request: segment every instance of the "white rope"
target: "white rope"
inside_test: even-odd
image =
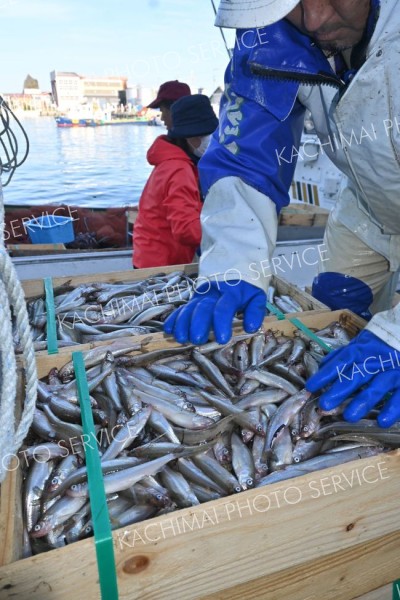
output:
[[[34,349],[23,290],[18,278],[13,264],[4,247],[4,211],[2,191],[0,181],[0,345],[1,359],[0,424],[0,483],[5,478],[12,459],[17,453],[32,423],[36,403],[37,389],[37,376]],[[24,360],[26,387],[26,395],[23,407],[17,406],[17,371],[11,323],[11,308],[16,321],[16,325]],[[21,410],[22,415],[16,428],[16,416]]]

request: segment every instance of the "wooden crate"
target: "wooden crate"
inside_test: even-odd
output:
[[[92,275],[88,275],[53,278],[53,287],[56,288],[68,283],[72,288],[84,283],[105,282],[114,283],[122,281],[136,281],[162,273],[168,274],[177,271],[182,271],[186,274],[192,276],[197,276],[198,264],[191,263],[166,267],[160,267],[144,269],[136,269],[104,273]],[[295,285],[274,274],[271,279],[271,285],[275,287],[278,295],[291,295],[302,307],[304,311],[317,310],[330,310],[327,306],[313,297],[307,292],[303,291]],[[27,300],[43,295],[45,293],[43,279],[33,279],[21,281],[25,296]]]
[[[56,288],[65,284],[69,284],[73,287],[86,283],[103,282],[108,282],[113,283],[123,281],[127,282],[140,280],[161,273],[171,273],[175,271],[182,271],[188,275],[192,276],[196,276],[198,267],[196,264],[186,264],[167,267],[161,267],[145,269],[134,269],[127,271],[118,271],[100,274],[53,278],[53,287]],[[278,295],[290,295],[299,303],[304,312],[313,311],[326,311],[330,309],[321,302],[314,298],[308,293],[303,291],[295,285],[273,274],[270,285],[274,286]],[[26,301],[45,294],[43,279],[34,279],[32,280],[26,280],[21,282],[24,292]]]
[[[306,291],[304,291],[295,285],[278,276],[273,275],[271,284],[276,286],[277,295],[289,295],[293,298],[300,304],[304,311],[328,311],[331,309],[315,298],[311,296],[311,294]]]
[[[400,522],[398,518],[398,499],[400,491],[400,451],[394,451],[225,498],[165,515],[115,531],[113,535],[120,598],[154,600],[308,600],[363,600],[363,595],[397,579],[400,556]],[[0,569],[0,599],[37,600],[64,600],[75,597],[93,600],[100,598],[93,538],[54,551],[21,560],[20,478],[15,470],[2,486],[0,492],[0,528],[3,565]],[[340,320],[352,336],[366,325],[363,320],[347,311],[303,315],[303,322],[310,327],[320,328],[335,320]],[[64,351],[58,355],[37,358],[40,375],[46,374],[51,366],[63,366],[72,355]],[[290,334],[295,327],[288,321],[273,321],[267,319],[264,327]],[[148,346],[149,350],[172,344],[170,340],[157,338]],[[366,600],[386,600],[386,596],[367,596]]]
[[[279,222],[279,226],[302,226],[307,227],[311,226],[320,227],[325,227],[329,216],[330,211],[327,209],[308,204],[292,203],[289,207],[285,207],[280,211]]]
[[[85,283],[104,282],[114,283],[124,281],[137,281],[161,273],[171,273],[175,271],[183,271],[188,275],[195,275],[197,272],[197,264],[185,264],[166,267],[160,267],[145,269],[135,269],[103,273],[99,273],[92,275],[68,276],[58,277],[52,279],[54,289],[68,283],[72,288]],[[41,296],[45,293],[43,279],[33,279],[31,280],[25,280],[21,282],[26,300]]]

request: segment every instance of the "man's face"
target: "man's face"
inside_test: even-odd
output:
[[[302,32],[308,35],[324,50],[341,50],[355,46],[361,39],[366,26],[370,8],[370,0],[303,0],[285,17]]]
[[[170,109],[169,105],[162,103],[161,103],[159,108],[161,113],[161,119],[168,130],[172,129],[172,118]]]

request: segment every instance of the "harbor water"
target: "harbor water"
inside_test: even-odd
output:
[[[40,117],[30,118],[22,117],[21,122],[29,137],[30,147],[29,155],[25,163],[17,169],[11,182],[3,191],[5,204],[30,206],[55,203],[81,206],[94,208],[117,207],[137,204],[146,181],[152,169],[146,159],[146,152],[156,137],[167,132],[163,126],[152,127],[145,124],[130,124],[111,126],[58,128],[53,117]]]

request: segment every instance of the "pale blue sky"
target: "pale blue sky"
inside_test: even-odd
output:
[[[214,17],[211,0],[80,0],[0,0],[2,60],[0,82],[0,93],[21,92],[24,78],[28,73],[38,79],[41,90],[50,90],[50,70],[74,71],[84,75],[128,75],[130,85],[140,83],[147,87],[158,87],[159,83],[171,79],[186,81],[193,86],[203,86],[209,91],[221,84],[228,57],[219,30],[213,25]],[[233,32],[226,32],[231,43]]]

